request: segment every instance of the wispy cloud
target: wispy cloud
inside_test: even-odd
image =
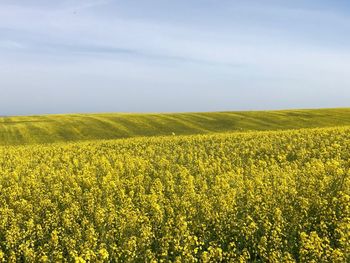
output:
[[[0,40],[0,48],[7,49],[16,49],[14,50],[23,49],[24,47],[24,45],[22,43],[14,41],[8,40]]]
[[[92,15],[88,12],[77,16],[62,9],[40,9],[22,8],[17,6],[13,9],[9,8],[5,13],[9,14],[18,13],[25,19],[18,21],[12,16],[6,19],[4,15],[2,24],[13,28],[12,42],[22,42],[29,41],[28,46],[33,46],[42,51],[49,50],[64,51],[68,54],[75,53],[98,53],[111,54],[128,53],[143,56],[155,57],[167,59],[172,58],[186,60],[209,62],[219,64],[242,64],[263,62],[267,64],[266,58],[272,63],[280,58],[288,63],[288,53],[293,54],[289,59],[293,61],[299,56],[305,57],[309,51],[321,53],[323,48],[327,54],[330,49],[326,44],[325,35],[315,32],[320,39],[316,45],[311,41],[309,35],[305,36],[298,32],[293,36],[292,33],[296,26],[290,26],[286,29],[276,26],[266,26],[262,28],[243,20],[242,27],[232,24],[230,30],[227,25],[214,29],[195,24],[185,26],[174,23],[159,23],[150,19],[132,19],[109,16],[104,17]],[[264,9],[258,6],[253,6],[249,12],[263,14],[267,17],[282,17],[286,16],[291,19],[299,16],[294,9],[277,7]],[[79,1],[74,7],[69,0],[66,5],[73,9],[86,8],[110,3],[108,1],[91,1],[86,3]],[[307,12],[306,19],[320,20],[330,15],[302,9],[303,12]],[[341,37],[343,43],[349,42],[349,37]],[[300,26],[307,23],[304,18],[299,22]],[[346,29],[347,24],[342,23],[338,26]]]
[[[112,2],[112,0],[88,0],[84,1],[76,1],[72,2],[68,1],[65,5],[64,11],[70,11],[75,12],[100,6],[106,5]]]

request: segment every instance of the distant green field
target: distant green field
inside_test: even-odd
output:
[[[8,117],[0,117],[0,145],[6,145],[40,143],[104,139],[112,139],[145,136],[170,135],[174,134],[181,135],[256,130],[273,130],[307,128],[341,126],[350,125],[350,108],[337,109],[297,110],[265,111],[219,112],[201,113],[144,114],[127,114],[119,113],[97,114],[74,114]]]

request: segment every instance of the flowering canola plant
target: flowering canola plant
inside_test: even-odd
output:
[[[0,262],[350,262],[350,127],[339,128],[311,129],[288,131],[254,132],[187,136],[156,137],[25,146],[0,146]]]

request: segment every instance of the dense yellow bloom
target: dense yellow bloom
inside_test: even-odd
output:
[[[197,262],[350,262],[350,127],[276,132],[253,132],[230,134],[178,136],[42,145],[0,147],[0,262]]]

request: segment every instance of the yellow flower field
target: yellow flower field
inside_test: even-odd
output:
[[[0,262],[350,262],[350,127],[339,128],[309,129],[288,131],[232,133],[205,135],[157,137],[20,146],[0,146]]]

